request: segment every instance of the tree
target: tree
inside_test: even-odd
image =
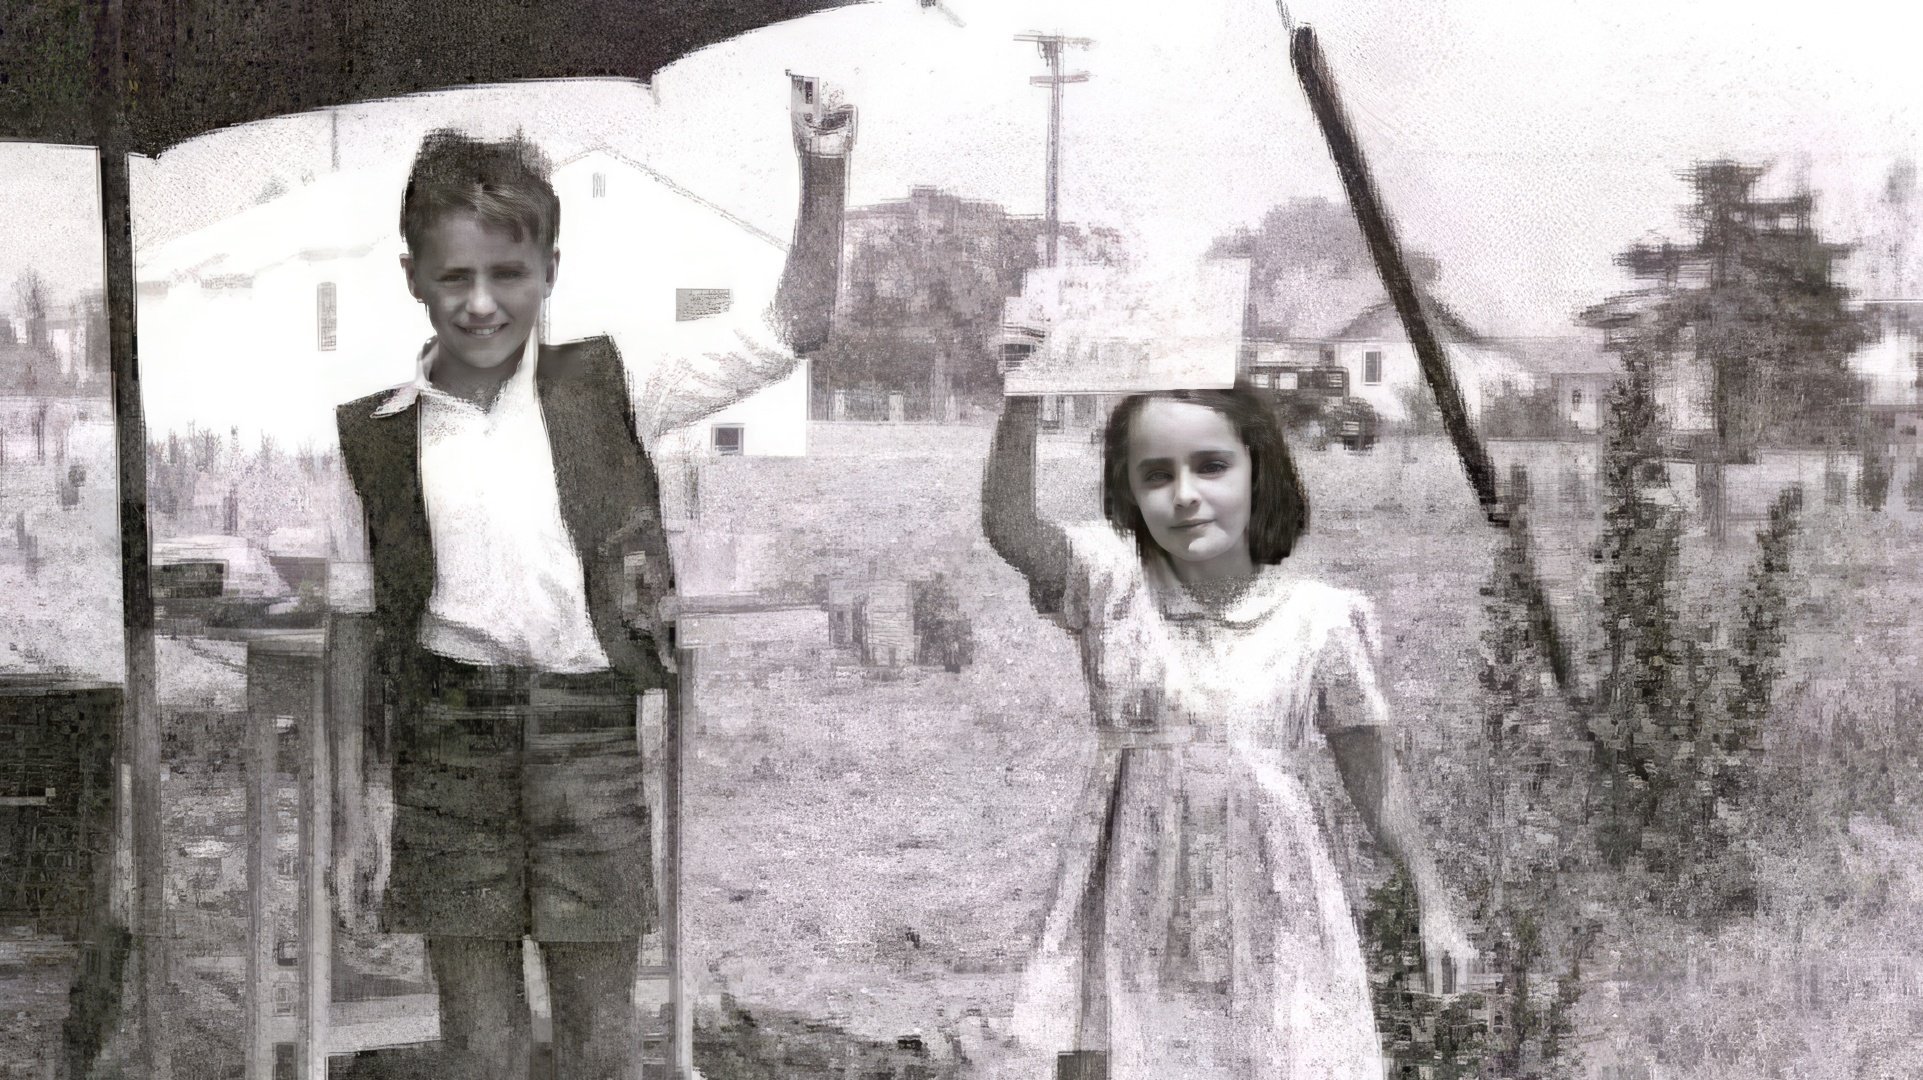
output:
[[[1552,438],[1563,434],[1565,423],[1552,388],[1546,385],[1526,390],[1506,381],[1486,396],[1481,412],[1481,427],[1485,435],[1494,438]],[[1430,398],[1425,387],[1413,388]]]
[[[1728,645],[1720,645],[1713,622],[1685,617],[1680,552],[1684,514],[1668,490],[1652,387],[1652,367],[1667,350],[1665,339],[1645,326],[1632,333],[1623,354],[1626,376],[1611,395],[1603,467],[1604,526],[1598,549],[1603,633],[1601,693],[1588,722],[1604,807],[1594,835],[1608,864],[1625,869],[1634,856],[1648,870],[1658,897],[1676,911],[1709,921],[1749,912],[1755,901],[1752,869],[1739,826],[1752,789],[1784,638],[1785,596],[1800,488],[1783,491],[1759,540],[1759,557],[1747,576]]]
[[[1215,238],[1208,252],[1210,258],[1249,258],[1251,265],[1251,302],[1256,330],[1286,336],[1300,332],[1299,319],[1311,298],[1347,300],[1344,316],[1353,315],[1383,296],[1374,262],[1354,217],[1346,206],[1323,198],[1298,198],[1269,209],[1256,229],[1240,228]],[[1432,257],[1413,249],[1405,253],[1418,288],[1432,286],[1439,277],[1439,263]],[[1346,286],[1357,298],[1343,296]]]
[[[78,303],[84,334],[83,349],[87,368],[94,373],[105,375],[110,369],[110,330],[104,294],[101,289],[89,289],[82,293]]]
[[[1726,461],[1748,463],[1760,441],[1829,439],[1838,436],[1861,397],[1846,357],[1870,339],[1869,317],[1845,307],[1849,290],[1834,279],[1833,269],[1850,248],[1822,240],[1811,223],[1815,197],[1806,189],[1786,198],[1764,199],[1755,191],[1766,169],[1729,161],[1700,162],[1687,174],[1696,195],[1683,217],[1695,234],[1686,242],[1638,243],[1618,255],[1617,263],[1644,285],[1582,313],[1589,325],[1621,329],[1627,308],[1638,309],[1647,330],[1665,341],[1665,353],[1689,355],[1706,368],[1710,382],[1708,409]]]
[[[998,361],[1005,301],[1021,293],[1026,272],[1041,264],[1041,220],[1011,215],[998,204],[969,200],[932,188],[916,188],[907,199],[854,210],[849,213],[844,281],[833,331],[815,366],[817,388],[904,393],[913,409],[924,399],[935,410],[949,393],[983,402],[1000,396]],[[1124,237],[1112,228],[1063,225],[1060,243],[1062,261],[1121,265],[1127,258]]]
[[[1410,434],[1420,436],[1443,434],[1440,412],[1433,395],[1426,386],[1412,385],[1398,388],[1397,393],[1407,416],[1407,426]]]
[[[27,322],[28,339],[26,343],[35,349],[44,350],[48,344],[46,321],[50,304],[48,289],[43,278],[37,271],[30,269],[21,272],[14,285],[15,301],[19,315]]]

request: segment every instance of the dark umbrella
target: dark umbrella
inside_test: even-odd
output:
[[[137,908],[129,912],[146,1004],[156,1005],[166,977],[158,946],[164,930],[158,784],[161,734],[157,707],[146,498],[146,445],[138,373],[128,154],[157,154],[184,140],[227,126],[353,102],[456,87],[529,80],[594,77],[643,80],[688,53],[752,30],[855,0],[280,0],[243,4],[203,0],[41,0],[8,4],[0,29],[0,139],[99,147],[107,315],[117,439],[126,662],[126,709],[117,757],[132,766],[131,826]],[[77,990],[68,1036],[70,1069],[87,1068],[115,1021],[118,975],[131,939],[99,891],[84,968],[100,980]],[[144,1017],[140,1075],[163,1077],[170,1071],[154,1022]]]

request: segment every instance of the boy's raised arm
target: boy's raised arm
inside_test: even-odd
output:
[[[819,348],[828,338],[838,291],[849,160],[855,133],[855,109],[848,105],[830,109],[819,121],[800,114],[793,119],[794,142],[800,163],[801,197],[793,241],[772,301],[762,308],[748,307],[740,316],[681,323],[644,370],[632,373],[637,420],[650,443],[663,434],[702,419],[789,375],[799,355]]]

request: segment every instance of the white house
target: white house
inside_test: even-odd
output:
[[[1279,364],[1337,366],[1348,370],[1351,395],[1366,400],[1384,420],[1394,422],[1408,419],[1408,395],[1428,392],[1414,349],[1390,301],[1380,298],[1336,325],[1320,328],[1309,325],[1294,325],[1285,340],[1251,340],[1249,361],[1253,370]],[[1518,391],[1530,391],[1536,386],[1536,375],[1510,351],[1476,333],[1447,308],[1435,303],[1431,308],[1433,329],[1440,339],[1470,417],[1479,416],[1485,397],[1501,392],[1505,385]]]
[[[1604,349],[1601,335],[1592,333],[1584,335],[1500,339],[1499,346],[1520,360],[1534,375],[1538,389],[1547,388],[1556,404],[1558,416],[1577,432],[1593,433],[1601,430],[1606,416],[1608,396],[1624,372],[1618,357]]]
[[[330,443],[333,404],[406,380],[412,354],[431,332],[400,271],[399,196],[405,178],[391,171],[332,174],[137,256],[138,328],[147,426],[157,435],[194,425],[222,433],[237,427],[248,446],[265,433],[284,446]]]
[[[1848,358],[1850,370],[1864,382],[1864,402],[1868,413],[1887,430],[1892,441],[1913,450],[1923,444],[1923,339],[1914,328],[1917,313],[1923,312],[1923,301],[1888,301],[1865,305],[1880,318],[1878,338]]]
[[[152,432],[238,428],[246,446],[265,433],[286,448],[332,441],[332,405],[407,380],[417,349],[432,332],[401,278],[399,216],[404,167],[332,174],[138,256],[139,330],[146,412]],[[645,167],[602,148],[573,155],[556,166],[554,182],[562,203],[560,277],[548,310],[548,338],[563,340],[606,332],[638,339],[679,317],[718,310],[734,294],[771,295],[785,257],[783,243]],[[805,451],[807,373],[803,370],[676,438],[670,450],[790,455]]]
[[[560,278],[549,306],[550,330],[557,341],[607,332],[639,338],[678,319],[713,317],[733,307],[737,298],[760,304],[772,296],[786,258],[787,243],[644,165],[602,146],[563,159],[555,166],[554,183],[562,202]],[[805,359],[790,376],[674,437],[671,452],[701,455],[800,456],[806,452],[809,383]]]

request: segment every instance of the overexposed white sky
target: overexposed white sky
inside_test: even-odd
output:
[[[1859,225],[1839,209],[1880,187],[1891,160],[1923,149],[1923,67],[1913,59],[1923,15],[1876,0],[1836,0],[1819,6],[1752,0],[1298,0],[1290,13],[1315,26],[1388,203],[1409,242],[1440,257],[1443,294],[1485,331],[1514,334],[1563,332],[1574,309],[1624,284],[1609,256],[1654,231],[1676,232],[1686,188],[1677,174],[1694,160],[1720,155],[1779,163],[1780,183],[1802,170],[1832,204],[1840,240]],[[964,28],[907,0],[879,0],[763,30],[687,58],[662,72],[652,87],[597,82],[530,84],[347,107],[340,114],[342,168],[402,171],[422,132],[444,122],[500,133],[518,127],[561,148],[605,141],[778,234],[789,231],[795,192],[783,70],[793,68],[842,84],[863,113],[851,198],[857,205],[897,197],[924,183],[1038,214],[1043,202],[1046,92],[1027,81],[1044,70],[1034,48],[1011,40],[1019,31],[1054,30],[1096,39],[1069,62],[1092,77],[1064,96],[1063,217],[1117,226],[1134,236],[1143,259],[1190,259],[1215,235],[1294,195],[1342,196],[1338,180],[1291,71],[1280,16],[1261,0],[1172,5],[1163,0],[949,0]],[[316,113],[211,134],[134,167],[137,243],[162,240],[242,208],[276,175],[291,183],[329,168],[329,119]],[[88,152],[0,145],[0,182],[14,211],[0,253],[0,284],[31,263],[64,292],[98,281],[99,231]]]

